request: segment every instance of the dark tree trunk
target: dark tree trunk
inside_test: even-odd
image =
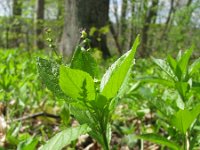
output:
[[[36,14],[35,18],[36,16],[35,21],[35,46],[39,49],[43,49],[44,47],[43,32],[44,15],[45,4],[45,0],[36,0]]]
[[[167,33],[172,23],[173,19],[173,15],[175,14],[176,10],[175,8],[178,6],[178,2],[180,1],[177,1],[176,4],[174,0],[171,0],[170,3],[170,9],[165,23],[162,35],[161,36],[161,40],[165,40],[167,37],[166,38],[167,34],[165,33]]]
[[[6,27],[5,40],[5,48],[8,49],[9,47],[9,27],[7,25]]]
[[[127,29],[127,21],[126,19],[127,15],[127,11],[128,1],[126,0],[122,0],[122,6],[121,11],[122,9],[121,14],[121,22],[120,20],[121,25],[120,30],[121,44],[122,51],[125,50],[126,50],[125,45],[125,44],[127,41],[127,31],[126,33]]]
[[[58,1],[57,2],[57,11],[58,9],[57,17],[57,21],[59,21],[59,25],[56,27],[56,30],[59,31],[58,34],[56,41],[56,43],[58,43],[57,47],[58,46],[59,46],[60,41],[61,42],[63,30],[59,30],[62,29],[63,29],[64,23],[64,11],[65,13],[64,4],[64,0],[60,0]]]
[[[65,22],[63,34],[62,39],[60,45],[60,50],[66,55],[71,55],[73,51],[78,43],[80,39],[80,31],[85,28],[86,32],[90,32],[91,27],[95,27],[98,29],[107,25],[108,25],[109,21],[108,15],[109,7],[109,0],[97,0],[99,1],[91,0],[86,0],[88,1],[82,0],[65,0],[65,8],[66,12],[65,17]],[[106,40],[106,35],[97,32],[91,37],[90,36],[91,42],[91,46],[97,48],[99,48],[102,52],[104,58],[106,58],[110,56],[110,54],[107,47]],[[99,40],[98,41],[99,35],[101,40]]]
[[[149,56],[151,52],[147,45],[148,43],[148,33],[150,26],[150,24],[153,22],[154,23],[156,19],[157,13],[157,9],[159,0],[153,0],[148,12],[147,13],[145,20],[143,29],[142,30],[142,41],[140,55],[142,57],[147,57]]]
[[[118,0],[113,0],[114,13],[113,11],[116,23],[114,24],[116,24],[116,28],[115,32],[118,37],[119,35],[119,27],[120,29],[119,16],[118,11],[119,7]]]
[[[14,47],[18,47],[20,45],[20,41],[21,27],[21,23],[22,7],[22,0],[13,0],[13,8],[12,6],[13,12],[13,19],[12,19],[13,21],[12,30],[14,37],[12,40],[12,42],[11,42]]]
[[[135,10],[135,0],[131,0],[131,21],[130,34],[130,38],[129,49],[132,47],[134,38],[136,35],[134,32],[134,24]]]
[[[178,6],[179,6],[179,1],[176,1],[176,4],[174,0],[171,0],[170,3],[170,8],[168,16],[165,23],[165,28],[164,26],[163,32],[161,38],[162,39],[166,39],[166,37],[165,37],[167,32],[169,31],[173,20],[173,14],[175,14]],[[189,7],[190,7],[191,3],[192,5],[192,0],[188,0],[186,6]],[[192,12],[189,12],[187,16],[191,15]],[[190,18],[189,16],[188,18]]]
[[[110,27],[110,31],[113,37],[113,39],[115,43],[118,53],[121,55],[123,54],[123,49],[121,47],[120,35],[119,37],[120,33],[120,27],[121,29],[120,24],[121,19],[119,22],[119,12],[118,14],[119,7],[118,0],[113,0],[113,5],[112,3],[113,7],[113,14],[115,19],[115,23],[110,22],[112,21],[109,22],[110,26],[108,27]]]
[[[165,25],[166,23],[166,27],[169,23],[172,13],[174,10],[174,0],[171,0],[170,4],[170,8],[168,16],[166,20],[166,21]]]

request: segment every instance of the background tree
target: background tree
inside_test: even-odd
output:
[[[1,0],[0,6],[1,12],[6,12],[6,15],[0,16],[0,31],[2,36],[0,38],[0,47],[8,48],[10,47],[15,48],[19,47],[26,50],[36,47],[39,49],[45,49],[44,28],[52,28],[52,35],[54,40],[64,54],[71,54],[80,38],[80,31],[85,29],[90,37],[91,41],[91,46],[102,50],[104,57],[105,58],[109,56],[107,45],[108,44],[111,54],[117,54],[121,55],[132,46],[132,43],[138,33],[140,34],[142,39],[139,53],[141,57],[144,57],[165,51],[171,52],[175,49],[182,49],[193,43],[200,49],[198,35],[200,32],[199,28],[200,0],[186,0],[182,1],[176,0],[139,0],[111,0],[110,2],[105,0],[96,1],[88,0],[87,2],[80,0],[58,0],[60,1],[47,0],[49,1],[39,0],[24,1],[20,0]],[[109,17],[108,16],[108,10],[110,10]],[[109,25],[105,29],[105,25]],[[107,34],[105,36],[105,30]]]
[[[145,57],[150,55],[151,51],[150,53],[150,49],[148,49],[148,34],[151,23],[152,23],[152,24],[156,22],[157,11],[158,7],[159,0],[152,0],[152,2],[151,6],[147,10],[144,21],[144,25],[142,31],[142,40],[140,53],[139,53],[141,57]]]
[[[127,11],[128,7],[128,0],[122,0],[121,16],[120,21],[121,19],[120,23],[121,23],[120,29],[121,41],[121,48],[122,50],[126,50],[126,43],[127,43],[126,41],[128,40],[127,35],[127,29],[128,25],[127,18],[126,20],[128,9]]]
[[[21,29],[21,23],[22,7],[22,0],[13,0],[12,10],[13,12],[13,17],[12,30],[13,34],[12,37],[13,35],[12,41],[13,47],[18,47],[20,43],[21,37],[20,39]]]
[[[44,25],[43,27],[44,21],[44,16],[45,4],[45,0],[36,0],[36,9],[35,24],[35,45],[38,49],[42,49],[44,48],[43,33],[44,35],[43,31]]]
[[[106,58],[110,56],[110,54],[108,50],[106,40],[106,36],[105,34],[101,34],[98,29],[99,29],[107,25],[109,20],[108,16],[109,6],[109,0],[97,0],[99,1],[90,0],[84,1],[86,0],[65,0],[65,21],[63,33],[62,38],[60,45],[60,50],[65,54],[70,55],[78,43],[80,39],[80,31],[84,29],[88,34],[93,26],[97,29],[91,37],[90,35],[91,42],[91,46],[95,48],[97,48],[101,50],[104,58]]]

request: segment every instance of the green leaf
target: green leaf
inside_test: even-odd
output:
[[[186,110],[179,110],[173,117],[171,121],[172,125],[176,127],[176,129],[178,129],[181,133],[185,134],[187,130],[190,126],[193,121],[192,117],[192,113],[189,111],[185,109]]]
[[[74,103],[70,104],[70,111],[78,121],[81,124],[88,124],[91,128],[96,126],[96,123],[92,115],[88,109],[88,107],[80,104],[78,103]]]
[[[71,104],[70,105],[70,111],[78,121],[81,124],[88,124],[88,126],[93,130],[90,132],[88,132],[89,135],[95,139],[101,144],[103,145],[104,144],[102,135],[99,130],[98,122],[94,116],[95,115],[90,112],[92,111],[89,111],[87,106],[84,105],[84,106],[78,103],[73,103]]]
[[[171,122],[173,126],[177,128],[180,132],[184,134],[186,133],[188,129],[192,124],[198,116],[200,113],[200,104],[197,105],[197,106],[190,111],[186,109],[184,110],[179,110],[172,118]]]
[[[199,104],[194,108],[193,108],[191,112],[193,117],[195,117],[193,119],[197,118],[200,113],[200,104]]]
[[[166,74],[174,80],[175,80],[176,82],[177,78],[169,64],[164,60],[160,59],[158,59],[151,57],[151,58],[155,64],[161,68]]]
[[[181,97],[183,100],[184,101],[185,101],[186,95],[188,92],[190,88],[189,84],[186,82],[176,82],[175,85],[176,88],[181,96]]]
[[[183,74],[180,67],[179,66],[178,64],[176,67],[175,74],[178,79],[178,81],[184,81],[184,78],[182,78]]]
[[[200,89],[200,82],[193,81],[192,84],[192,88],[190,88],[198,93],[199,93]]]
[[[59,84],[64,93],[68,96],[74,99],[79,100],[77,99],[91,100],[95,100],[95,92],[94,83],[92,77],[87,73],[80,70],[72,69],[68,67],[62,66],[60,66],[60,73]]]
[[[88,51],[87,51],[82,47],[78,46],[76,49],[72,59],[70,68],[74,69],[78,69],[84,71],[88,73],[94,78],[94,77],[98,78],[99,74],[99,69],[97,64],[93,57],[92,57]]]
[[[110,31],[109,28],[110,30],[109,25],[105,26],[104,26],[99,29],[99,31],[101,34],[105,34],[109,32]]]
[[[119,90],[119,92],[118,92],[116,97],[118,98],[122,98],[124,95],[125,94],[126,94],[130,87],[129,88],[129,84],[131,81],[130,82],[131,78],[132,69],[129,69],[129,71],[127,73],[126,77],[125,77],[123,82]]]
[[[177,55],[176,60],[176,61],[180,61],[180,60],[182,56],[182,50],[180,50]]]
[[[77,127],[72,127],[62,131],[57,134],[52,138],[48,141],[47,142],[46,144],[39,148],[39,150],[60,150],[71,143],[73,141],[77,139],[80,135],[88,133],[91,129],[85,124],[83,125],[81,125]]]
[[[174,82],[173,82],[169,80],[164,79],[156,77],[152,77],[148,76],[150,77],[145,77],[133,79],[136,81],[147,82],[149,82],[161,84],[165,86],[172,87],[172,88],[175,87]]]
[[[61,109],[60,116],[62,120],[62,122],[65,126],[69,125],[70,119],[70,113],[68,104],[65,103],[62,107]]]
[[[168,140],[168,139],[165,138],[156,134],[151,133],[149,134],[145,134],[137,136],[137,138],[143,139],[157,144],[163,145],[175,150],[180,150],[181,148],[180,146],[173,142]]]
[[[189,68],[189,74],[190,76],[194,74],[194,73],[199,71],[200,67],[200,58],[196,59],[198,60],[195,60]]]
[[[184,110],[182,109],[186,109],[185,108],[184,98],[183,98],[180,96],[178,96],[176,100],[176,104],[178,108]]]
[[[133,65],[133,61],[136,50],[139,44],[139,37],[137,37],[133,45],[132,49],[122,56],[113,64],[111,66],[106,72],[103,77],[100,84],[100,90],[101,94],[105,96],[108,99],[110,99],[116,96],[120,89],[126,77],[129,70]]]
[[[169,64],[174,73],[175,73],[175,72],[177,65],[177,64],[176,60],[169,55],[167,58],[167,61]]]
[[[178,68],[176,69],[180,68],[181,74],[181,79],[183,80],[187,77],[188,71],[188,66],[189,60],[193,50],[193,48],[188,49],[190,50],[185,51],[185,52],[181,57],[177,64],[177,66]]]
[[[92,101],[91,105],[95,108],[97,108],[103,110],[104,108],[108,103],[108,101],[106,97],[100,94],[98,94],[95,101]]]
[[[49,60],[41,59],[43,58],[38,58],[37,61],[38,71],[40,76],[42,80],[50,91],[52,91],[55,95],[56,96],[61,99],[69,100],[69,98],[64,94],[60,88],[58,80],[59,74],[59,65],[55,62]]]
[[[30,138],[26,140],[19,143],[18,147],[17,145],[17,150],[35,150],[38,143],[38,140],[35,138]]]

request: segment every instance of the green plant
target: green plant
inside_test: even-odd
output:
[[[36,149],[38,141],[40,141],[36,138],[40,135],[43,129],[46,130],[49,126],[45,126],[39,125],[37,129],[36,124],[30,126],[36,119],[29,119],[29,121],[25,121],[21,120],[24,116],[33,114],[39,111],[47,111],[46,106],[50,109],[54,108],[54,101],[47,101],[47,99],[55,99],[49,91],[45,90],[40,82],[37,82],[39,77],[37,73],[36,62],[35,57],[37,56],[44,57],[43,52],[32,52],[30,56],[30,52],[23,52],[22,50],[10,49],[5,50],[0,48],[0,102],[7,109],[3,113],[5,119],[8,127],[5,134],[5,143],[6,141],[5,149],[26,149],[24,148],[30,149],[30,147]],[[44,137],[44,133],[41,141],[43,141],[45,136]],[[41,101],[44,105],[45,102],[45,106],[41,105]],[[21,128],[25,127],[22,132]],[[46,54],[45,57],[49,57]],[[32,134],[34,131],[36,134]],[[3,141],[1,143],[5,144]],[[48,132],[45,134],[48,135]],[[22,124],[19,122],[23,122]]]
[[[109,150],[110,148],[109,144],[111,139],[111,116],[117,103],[119,97],[123,95],[125,86],[130,74],[130,71],[133,65],[133,61],[136,50],[139,43],[139,37],[137,37],[133,45],[132,49],[119,58],[116,62],[111,65],[111,66],[102,77],[101,81],[98,80],[98,69],[97,65],[95,61],[91,56],[89,52],[82,47],[78,46],[75,52],[70,65],[68,66],[63,65],[59,65],[54,62],[40,58],[38,58],[38,67],[39,73],[41,77],[47,86],[58,98],[63,99],[68,103],[71,114],[78,120],[81,125],[86,124],[91,130],[88,132],[90,136],[97,140],[105,150]],[[57,150],[70,143],[66,142],[62,147],[55,147]],[[51,148],[52,147],[44,146],[45,147]]]
[[[169,114],[162,113],[163,109],[167,108],[167,104],[161,103],[166,107],[156,107],[160,111],[164,117],[162,119],[166,125],[165,129],[167,130],[169,134],[168,139],[156,134],[146,134],[138,136],[140,138],[154,142],[163,145],[167,146],[173,149],[182,149],[186,150],[193,149],[195,145],[195,140],[196,134],[194,134],[195,127],[195,123],[198,123],[198,117],[200,113],[200,104],[198,99],[195,99],[194,95],[196,90],[199,90],[200,83],[194,79],[193,75],[199,71],[200,65],[200,59],[195,60],[190,66],[189,64],[189,60],[192,53],[192,48],[183,53],[180,51],[176,59],[175,59],[170,56],[167,57],[167,60],[158,59],[152,58],[153,61],[165,74],[162,73],[161,76],[140,78],[142,82],[152,82],[164,85],[165,91],[169,89],[173,90],[173,91],[179,93],[175,100],[177,105],[173,107],[174,103],[170,103],[169,106],[173,113]],[[175,142],[169,139],[175,139]],[[156,102],[157,106],[160,102]]]

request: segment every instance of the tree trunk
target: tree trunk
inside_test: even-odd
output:
[[[60,0],[58,1],[57,2],[57,8],[58,12],[57,13],[57,20],[59,23],[60,24],[56,27],[56,31],[57,29],[59,31],[57,35],[58,35],[56,41],[56,43],[59,44],[55,46],[59,46],[60,41],[61,42],[63,30],[59,30],[62,29],[63,29],[64,25],[64,11],[65,13],[64,4],[64,0]]]
[[[45,4],[45,0],[36,0],[36,9],[35,24],[35,46],[39,49],[43,49],[44,47],[43,32],[44,15]]]
[[[119,7],[118,0],[114,0],[112,1],[113,9],[113,13],[115,21],[114,22],[116,23],[112,23],[111,21],[109,22],[110,26],[108,27],[110,27],[110,31],[111,33],[116,46],[118,52],[121,56],[123,53],[123,49],[121,47],[120,38],[119,34],[120,36],[120,28],[119,13],[118,14]]]
[[[135,0],[131,0],[131,19],[130,34],[129,49],[132,47],[133,43],[134,37],[136,37],[136,34],[134,32],[134,24],[135,10]]]
[[[113,37],[114,41],[116,45],[117,50],[120,55],[124,54],[123,53],[121,48],[120,45],[118,38],[118,35],[115,30],[114,27],[113,23],[110,21],[110,25],[109,28],[110,26],[110,31]]]
[[[163,29],[163,33],[161,34],[161,38],[159,39],[164,40],[168,39],[167,38],[167,33],[170,29],[168,28],[170,28],[173,21],[173,16],[175,13],[177,9],[175,8],[178,6],[178,2],[180,1],[176,1],[176,4],[174,0],[171,0],[170,3],[170,8],[166,21]]]
[[[171,0],[170,4],[170,8],[167,19],[166,20],[165,26],[166,24],[166,27],[169,23],[172,13],[174,10],[174,0]]]
[[[157,9],[159,1],[160,0],[153,0],[152,3],[151,7],[150,7],[148,12],[147,10],[147,14],[145,19],[144,26],[142,30],[142,41],[140,55],[142,57],[147,57],[149,56],[151,52],[147,45],[148,43],[148,33],[150,26],[151,23],[154,22],[155,22],[157,14]]]
[[[86,0],[65,0],[65,8],[66,12],[65,17],[65,22],[63,34],[62,39],[60,45],[60,50],[66,55],[71,55],[76,46],[79,42],[80,38],[80,31],[84,29],[88,34],[91,28],[91,27],[95,27],[98,29],[107,25],[108,25],[109,21],[108,15],[109,7],[109,0],[97,0],[99,1],[90,0],[84,1]],[[106,58],[110,56],[110,54],[107,47],[106,40],[106,35],[101,34],[97,30],[91,38],[90,36],[91,42],[91,47],[95,48],[99,48],[102,52],[104,58]],[[100,40],[97,39],[100,38]]]
[[[113,4],[114,12],[113,13],[115,18],[116,24],[115,22],[116,26],[115,24],[116,28],[115,33],[116,33],[118,37],[119,35],[120,22],[119,24],[120,20],[119,22],[119,16],[118,11],[119,7],[118,0],[113,0]]]
[[[11,43],[12,43],[14,47],[18,47],[20,45],[20,41],[21,27],[21,23],[22,7],[22,0],[13,0],[13,7],[12,5],[13,13],[13,17],[12,22],[13,20],[12,30],[14,37],[15,38],[13,38]]]
[[[121,22],[120,20],[121,25],[120,30],[121,28],[120,33],[121,41],[121,45],[122,51],[125,50],[126,50],[125,43],[126,43],[128,39],[127,38],[127,31],[126,33],[127,29],[127,18],[126,20],[127,15],[127,11],[128,1],[126,0],[122,0],[122,6],[121,11],[122,9],[121,14]]]

